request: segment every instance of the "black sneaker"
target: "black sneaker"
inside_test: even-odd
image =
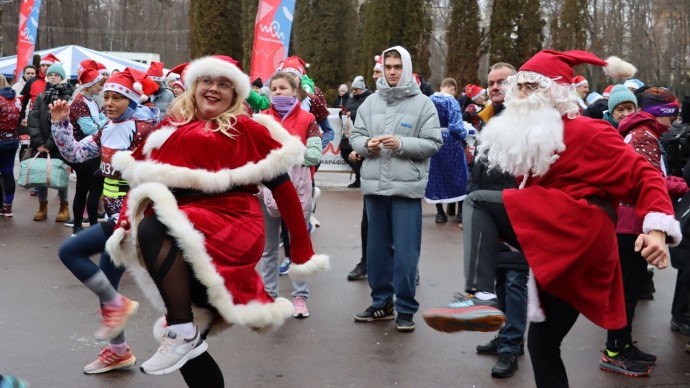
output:
[[[74,227],[75,223],[74,219],[69,219],[69,220],[64,222],[63,225],[66,227]]]
[[[413,332],[415,329],[415,323],[413,319],[413,314],[405,313],[398,313],[396,320],[396,329],[401,332]]]
[[[637,346],[637,342],[635,341],[630,344],[629,343],[621,353],[628,359],[640,362],[646,365],[654,365],[657,359],[655,355],[644,352],[640,350]]]
[[[365,262],[361,262],[356,265],[356,266],[347,276],[347,280],[353,281],[366,279],[367,275],[367,271],[366,264]]]
[[[388,302],[385,307],[381,308],[377,308],[373,306],[368,307],[365,311],[361,313],[355,314],[354,318],[355,322],[370,322],[382,320],[390,320],[394,319],[394,307],[392,302]]]
[[[449,220],[448,219],[447,215],[443,214],[437,214],[435,219],[435,223],[445,223]]]
[[[518,368],[517,355],[510,353],[499,353],[497,361],[491,371],[492,377],[505,378],[510,377],[514,375]]]
[[[356,179],[356,181],[352,183],[347,186],[349,188],[360,188],[360,181],[357,181]]]
[[[492,340],[485,344],[481,344],[476,346],[476,350],[478,354],[487,355],[498,355],[498,347],[500,342],[498,336],[495,336]],[[519,351],[516,355],[524,355],[524,342],[519,345]]]
[[[643,377],[648,376],[651,371],[650,367],[638,361],[631,360],[624,356],[623,353],[619,353],[615,356],[609,356],[608,352],[605,349],[602,353],[600,365],[600,369],[605,371],[622,374],[627,376],[636,377]]]

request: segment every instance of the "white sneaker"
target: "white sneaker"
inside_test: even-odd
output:
[[[148,360],[142,364],[140,368],[142,372],[152,375],[161,375],[170,373],[175,371],[182,367],[187,361],[197,357],[207,350],[208,345],[200,336],[199,330],[195,327],[195,336],[190,339],[186,339],[172,330],[168,328],[163,337],[163,340],[156,353]]]

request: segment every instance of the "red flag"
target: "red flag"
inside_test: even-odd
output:
[[[39,17],[41,0],[22,0],[19,12],[18,37],[17,50],[17,66],[15,70],[15,80],[25,66],[30,63],[34,50]]]
[[[260,0],[255,23],[254,41],[250,74],[251,79],[261,78],[264,80],[268,79],[273,74],[280,64],[287,56],[289,45],[294,10],[295,0]]]

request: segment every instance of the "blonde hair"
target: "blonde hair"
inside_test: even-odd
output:
[[[197,87],[198,82],[196,79],[190,88],[181,95],[173,100],[167,111],[171,122],[175,125],[185,125],[196,120],[197,102],[194,93]],[[204,128],[205,130],[214,132],[218,131],[230,138],[236,137],[232,132],[236,130],[234,126],[237,122],[237,116],[243,115],[247,113],[244,102],[233,89],[234,97],[233,103],[228,109],[217,116],[206,121]],[[216,129],[212,128],[215,123]]]
[[[10,86],[7,80],[4,75],[0,74],[0,88],[5,88]]]

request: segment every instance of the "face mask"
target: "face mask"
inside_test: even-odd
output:
[[[297,100],[295,96],[273,96],[271,102],[274,108],[279,114],[282,118],[286,115],[295,104]]]

